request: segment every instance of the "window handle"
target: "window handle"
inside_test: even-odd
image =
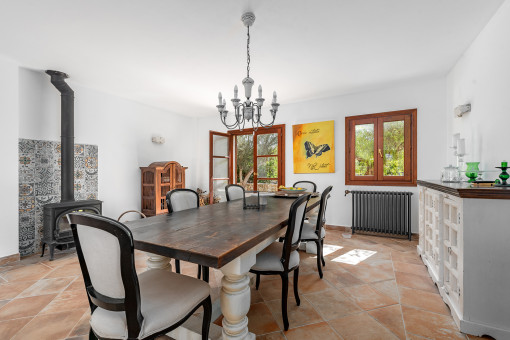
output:
[[[379,155],[382,159],[383,157],[381,150],[382,149],[378,149],[378,150]]]

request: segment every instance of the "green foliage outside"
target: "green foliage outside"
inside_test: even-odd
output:
[[[237,183],[244,186],[248,183],[253,183],[253,177],[254,168],[253,159],[253,135],[237,135],[237,161],[236,165]],[[277,155],[278,149],[278,138],[277,134],[263,134],[257,136],[257,150],[259,155]],[[278,177],[278,170],[277,157],[271,157],[267,158],[260,158],[258,167],[259,177],[276,178]]]
[[[396,121],[392,122],[385,122],[383,128],[384,150],[381,151],[384,157],[384,162],[383,171],[385,176],[403,176],[404,170],[404,121]],[[357,176],[370,176],[374,175],[374,128],[373,124],[356,125],[355,136],[355,172]]]

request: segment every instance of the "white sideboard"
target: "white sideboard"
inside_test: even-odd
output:
[[[443,184],[437,181],[419,181],[419,243],[417,250],[427,268],[432,279],[436,284],[443,299],[450,309],[453,317],[462,332],[475,335],[489,335],[497,339],[510,339],[510,189],[472,188],[466,183],[450,184]]]

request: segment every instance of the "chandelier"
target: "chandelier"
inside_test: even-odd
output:
[[[265,100],[262,96],[262,88],[260,84],[258,87],[258,97],[255,101],[250,100],[252,88],[254,84],[254,80],[250,76],[250,28],[255,20],[255,15],[251,12],[247,12],[242,15],[241,19],[243,23],[247,28],[247,76],[241,81],[244,87],[246,100],[241,103],[241,99],[238,98],[238,88],[235,84],[234,91],[234,98],[231,100],[234,107],[234,112],[235,122],[228,124],[227,121],[228,110],[226,110],[226,101],[219,92],[218,98],[219,104],[216,106],[220,114],[220,118],[223,124],[229,129],[239,128],[241,130],[245,128],[245,124],[250,122],[255,131],[260,127],[270,127],[274,124],[276,113],[280,104],[277,101],[277,94],[274,90],[270,112],[273,120],[268,124],[264,124],[261,120],[262,112],[262,107]]]

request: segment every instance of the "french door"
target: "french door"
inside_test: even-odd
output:
[[[270,191],[277,191],[279,186],[285,184],[285,125],[278,125],[270,128],[260,128],[256,131],[249,129],[230,131],[226,134],[211,131],[210,176],[210,189],[211,195],[217,195],[224,199],[224,186],[230,183],[240,184],[247,190]],[[228,139],[229,153],[222,149],[213,149],[216,144],[226,145]],[[229,178],[222,177],[228,170],[224,167],[228,164]],[[224,160],[218,160],[228,158],[228,162]]]

